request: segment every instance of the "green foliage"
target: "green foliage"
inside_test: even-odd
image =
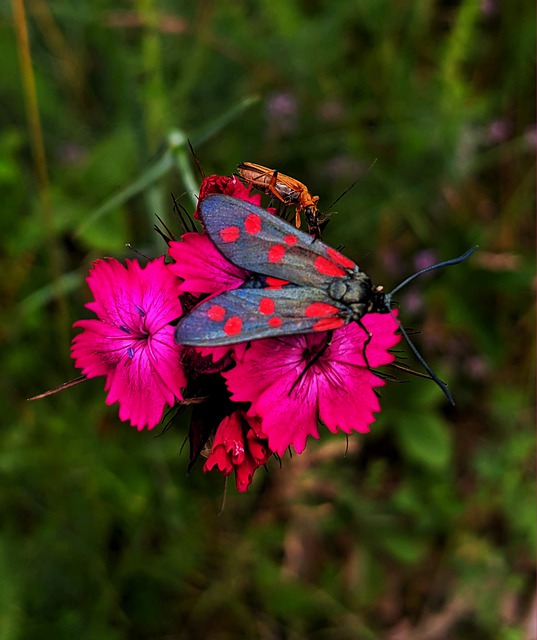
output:
[[[25,19],[16,0],[0,22],[1,87],[0,184],[2,191],[0,321],[3,430],[0,461],[0,640],[164,638],[435,638],[522,640],[530,627],[535,573],[534,290],[535,187],[534,8],[531,2],[368,2],[275,0],[189,3],[148,0],[131,4],[55,2],[27,3]],[[101,380],[95,380],[31,404],[25,399],[74,376],[68,353],[72,321],[86,315],[84,278],[92,261],[100,256],[133,257],[129,244],[148,256],[164,253],[163,241],[153,232],[156,213],[179,235],[169,193],[191,212],[200,179],[186,142],[191,140],[205,173],[231,174],[239,161],[253,161],[279,169],[305,182],[332,214],[325,239],[340,246],[388,290],[416,269],[412,257],[432,249],[438,259],[452,258],[477,243],[481,249],[465,264],[417,281],[399,297],[403,323],[422,332],[413,339],[438,374],[448,382],[458,405],[449,408],[435,385],[397,370],[388,371],[405,384],[388,383],[382,390],[382,411],[371,433],[348,439],[324,434],[303,453],[258,473],[248,495],[238,495],[229,481],[224,510],[222,478],[201,473],[201,463],[185,477],[187,417],[158,438],[120,423],[114,407],[105,406]],[[20,28],[26,23],[40,119],[32,115]],[[333,207],[329,205],[358,178],[362,180]]]

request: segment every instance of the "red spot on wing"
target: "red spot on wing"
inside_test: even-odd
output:
[[[278,327],[282,325],[282,320],[278,317],[275,316],[271,318],[268,321],[269,326],[276,327]]]
[[[275,309],[275,303],[271,298],[265,297],[260,300],[259,305],[259,310],[262,314],[269,315],[273,314]]]
[[[305,310],[305,315],[308,317],[320,317],[333,316],[339,313],[340,309],[333,305],[327,303],[319,302],[314,302],[309,305]]]
[[[330,260],[322,256],[318,256],[314,261],[314,265],[317,271],[322,274],[325,275],[337,277],[346,275],[345,270]]]
[[[245,225],[246,232],[251,235],[257,235],[261,230],[262,225],[262,221],[260,216],[252,213],[247,216],[244,223]]]
[[[266,279],[267,289],[280,289],[284,286],[289,284],[289,281],[284,280],[277,278],[269,276],[267,276]]]
[[[284,256],[286,250],[284,246],[279,244],[275,244],[269,249],[268,256],[268,260],[273,263],[280,262]]]
[[[223,328],[224,332],[228,335],[236,335],[240,333],[242,329],[242,319],[237,316],[233,316],[227,320]]]
[[[336,329],[344,326],[345,322],[343,318],[322,318],[317,321],[313,327],[313,331],[326,331]]]
[[[292,246],[296,245],[298,241],[297,237],[291,234],[289,234],[285,236],[284,241],[288,246]]]
[[[223,243],[233,243],[238,239],[240,235],[240,231],[238,227],[234,226],[229,226],[221,229],[219,233]]]
[[[355,263],[342,254],[331,247],[327,247],[327,252],[330,257],[336,262],[341,265],[347,268],[352,268],[356,266]]]
[[[224,307],[215,304],[210,307],[207,312],[207,316],[214,321],[222,321],[226,315],[226,311]]]

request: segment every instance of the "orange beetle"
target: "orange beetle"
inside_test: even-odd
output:
[[[275,196],[287,206],[296,206],[295,224],[298,229],[301,223],[300,214],[303,210],[310,232],[317,237],[320,237],[319,218],[317,208],[318,196],[312,196],[306,186],[298,180],[272,169],[253,163],[245,162],[238,165],[238,172],[243,179],[264,192]]]

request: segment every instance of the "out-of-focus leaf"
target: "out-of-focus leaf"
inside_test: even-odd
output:
[[[409,564],[417,562],[423,556],[427,547],[425,541],[418,535],[406,532],[396,530],[391,533],[385,532],[382,536],[382,543],[384,548],[396,559],[402,562]]]
[[[45,306],[54,300],[61,294],[72,292],[78,288],[82,284],[85,272],[81,269],[68,273],[64,274],[54,283],[49,283],[36,290],[20,302],[20,309],[23,314],[33,314],[39,309]]]
[[[447,469],[452,457],[452,440],[446,423],[440,418],[433,414],[411,414],[405,413],[397,420],[396,430],[401,448],[408,460],[437,472]]]
[[[136,179],[127,186],[119,191],[95,210],[91,212],[79,226],[76,232],[79,235],[83,233],[88,226],[92,225],[104,215],[120,206],[135,195],[148,188],[169,171],[173,165],[172,156],[168,149],[160,158]]]
[[[122,189],[89,214],[77,230],[77,234],[82,234],[87,227],[92,225],[104,215],[123,204],[131,198],[149,188],[166,174],[176,164],[174,160],[179,152],[187,148],[187,137],[181,132],[177,131],[171,133],[168,139],[169,145],[160,158],[128,185]],[[244,99],[238,104],[228,110],[198,131],[193,133],[191,142],[195,148],[201,145],[220,131],[230,122],[236,118],[258,101],[259,97],[249,97]],[[189,180],[189,191],[193,194],[195,190],[194,182]],[[180,162],[178,166],[183,175],[189,176],[185,171],[184,165]]]
[[[17,591],[20,576],[14,573],[13,569],[9,560],[10,555],[7,551],[4,539],[0,537],[0,592],[2,596],[0,599],[0,640],[15,640],[20,637],[21,619],[21,603]]]

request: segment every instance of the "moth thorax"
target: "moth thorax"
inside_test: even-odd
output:
[[[329,294],[331,298],[340,302],[348,306],[355,304],[362,304],[367,302],[371,292],[372,285],[368,277],[364,273],[357,276],[341,279],[336,279],[331,282],[329,288]]]

